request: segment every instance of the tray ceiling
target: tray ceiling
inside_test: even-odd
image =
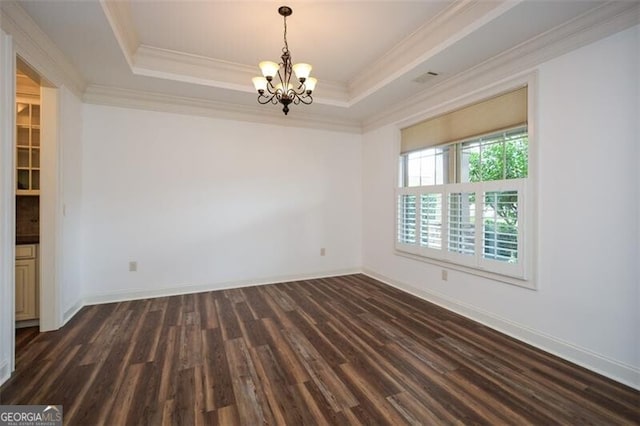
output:
[[[314,105],[292,107],[292,113],[317,114],[327,120],[336,119],[359,122],[480,64],[592,12],[621,2],[561,0],[551,1],[532,0],[514,1],[463,0],[454,1],[288,1],[294,12],[287,21],[289,45],[294,62],[309,62],[314,68],[312,75],[319,79]],[[232,109],[256,107],[256,98],[250,78],[259,74],[257,63],[262,60],[278,60],[282,46],[282,19],[276,12],[282,2],[264,1],[71,1],[31,1],[18,2],[83,76],[88,87],[134,90],[166,95],[213,101]],[[429,70],[440,75],[428,76]]]

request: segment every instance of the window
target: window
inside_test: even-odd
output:
[[[499,275],[523,280],[527,280],[527,254],[524,246],[526,193],[529,171],[529,148],[527,118],[527,88],[523,88],[418,124],[402,131],[402,150],[399,167],[399,183],[397,191],[397,232],[396,249],[403,252],[480,271],[491,276]],[[503,126],[501,130],[480,131],[486,126]]]
[[[404,164],[400,169],[403,175],[401,178],[409,186],[414,186],[437,185],[447,183],[448,155],[448,149],[434,148],[409,153],[401,158]]]

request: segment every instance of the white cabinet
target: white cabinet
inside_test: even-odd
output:
[[[16,195],[39,195],[40,187],[40,106],[32,100],[17,101],[16,108]]]
[[[16,321],[31,320],[38,318],[39,305],[38,302],[38,280],[37,267],[38,263],[37,254],[37,245],[18,245],[16,249],[15,276],[15,307]]]

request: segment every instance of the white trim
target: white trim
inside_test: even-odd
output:
[[[126,1],[115,1],[99,0],[101,6],[125,59],[130,67],[133,67],[133,57],[139,45],[138,35],[134,27],[130,9],[130,4]]]
[[[520,1],[492,2],[473,0],[458,2],[453,2],[440,13],[393,47],[385,54],[373,63],[368,65],[361,73],[357,73],[357,78],[349,83],[350,95],[350,106],[358,103],[419,66],[458,41],[484,26],[517,5]]]
[[[265,108],[258,105],[252,106],[224,103],[216,101],[169,95],[158,93],[94,85],[90,85],[85,92],[83,100],[86,103],[182,114],[203,116],[224,119],[255,122],[288,127],[294,127],[313,128],[351,133],[361,134],[362,130],[358,122],[354,120],[338,119],[331,119],[305,111],[296,111],[296,115],[284,116],[279,108]]]
[[[460,263],[455,263],[444,258],[438,259],[431,257],[426,257],[417,253],[411,253],[412,246],[407,246],[408,250],[402,247],[394,249],[393,254],[413,260],[438,266],[447,269],[453,270],[488,279],[493,281],[513,285],[528,290],[536,291],[538,289],[535,284],[531,281],[500,274],[496,272],[490,272]]]
[[[17,321],[15,324],[15,329],[31,327],[39,326],[39,320],[37,319],[33,319],[31,320],[27,320]]]
[[[258,73],[258,68],[247,65],[166,49],[140,44],[133,58],[134,64],[131,68],[134,74],[185,82],[251,93],[255,92],[250,79]]]
[[[0,363],[0,386],[4,383],[9,379],[11,374],[11,370],[9,368],[9,362],[6,360],[2,360]]]
[[[196,285],[177,287],[148,290],[130,290],[120,291],[90,295],[84,299],[84,305],[91,305],[154,298],[204,292],[233,289],[306,280],[334,277],[361,273],[361,268],[350,268],[341,270],[325,271],[301,275],[280,276],[267,278],[253,279],[215,283],[203,285]]]
[[[106,0],[100,0],[101,6],[126,61],[133,74],[215,87],[249,93],[256,93],[250,79],[260,73],[257,64],[253,66],[244,64],[235,63],[193,54],[141,44],[131,17],[130,5],[128,1],[115,2]],[[320,97],[314,97],[314,103],[343,107],[349,107],[347,84],[338,82],[333,82],[322,80],[323,91]]]
[[[134,74],[221,88],[255,94],[255,90],[250,79],[260,73],[257,65],[253,66],[229,62],[197,55],[144,45],[140,45],[133,57],[133,64],[130,69]],[[321,96],[314,96],[314,103],[346,108],[349,105],[346,84],[322,80]]]
[[[40,311],[40,331],[58,330],[62,323],[60,302],[61,304],[62,262],[63,255],[62,244],[63,226],[61,210],[62,191],[61,144],[59,139],[60,113],[60,101],[59,90],[55,88],[41,87],[41,177],[40,202],[40,238],[38,252],[39,257]]]
[[[1,28],[13,37],[16,52],[33,68],[42,76],[58,87],[65,86],[80,98],[86,86],[84,78],[67,59],[65,55],[39,27],[20,5],[15,0],[1,0],[0,5],[2,12]]]
[[[85,305],[83,301],[84,300],[78,300],[75,304],[65,311],[62,318],[62,322],[61,327],[63,326],[77,314]]]
[[[15,149],[14,145],[15,89],[15,55],[12,38],[0,30],[0,358],[2,365],[0,372],[0,385],[6,380],[14,369],[15,353],[14,355],[15,339],[14,327],[15,321],[15,188]]]
[[[557,338],[526,326],[499,316],[472,305],[464,303],[439,293],[418,288],[395,280],[367,268],[363,268],[363,274],[403,291],[430,302],[482,324],[507,335],[602,375],[634,388],[640,390],[640,369],[620,362],[585,348]]]

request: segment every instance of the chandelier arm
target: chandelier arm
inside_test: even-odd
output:
[[[285,84],[285,80],[282,75],[281,72],[281,70],[283,67],[281,62],[281,66],[278,70],[278,75],[277,73],[280,83],[282,83],[284,90]],[[286,76],[286,70],[285,72],[285,78]]]
[[[301,103],[306,104],[304,105],[309,105],[313,102],[313,98],[309,95],[303,97],[299,97]]]
[[[270,103],[271,103],[272,97],[268,97],[261,98],[259,96],[257,100],[259,104],[264,105]]]
[[[275,95],[276,93],[275,88],[272,83],[271,81],[267,81],[267,90],[269,94]]]
[[[302,83],[301,82],[297,89],[290,88],[292,89],[290,90],[298,96],[303,96],[306,92],[306,88],[304,84]]]
[[[291,77],[290,71],[289,71],[285,69],[285,80],[286,78],[285,87],[289,88],[288,89],[288,91],[291,91],[290,81]]]
[[[264,105],[268,103],[273,103],[273,99],[275,98],[275,94],[273,94],[270,96],[265,96],[264,94],[260,94],[257,100],[259,104]],[[274,102],[277,103],[277,102],[278,101]]]

